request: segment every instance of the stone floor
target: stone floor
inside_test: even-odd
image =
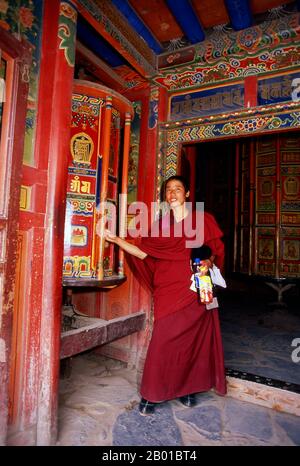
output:
[[[140,415],[138,411],[139,396],[137,389],[137,377],[135,369],[127,367],[124,363],[98,356],[93,353],[86,353],[72,358],[72,369],[70,377],[62,379],[60,386],[59,432],[57,445],[66,446],[218,446],[300,446],[300,417],[282,413],[250,403],[242,402],[232,398],[217,396],[213,391],[197,395],[199,404],[193,408],[185,408],[176,400],[164,403],[158,407],[154,416],[145,417]]]

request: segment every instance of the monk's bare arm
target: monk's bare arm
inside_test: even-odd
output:
[[[108,242],[111,242],[116,244],[125,251],[130,254],[141,259],[146,259],[144,258],[148,255],[136,246],[128,242],[124,239],[112,234],[109,230],[105,230],[104,234],[105,238]]]

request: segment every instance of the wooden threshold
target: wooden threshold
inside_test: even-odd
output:
[[[295,415],[300,417],[300,393],[293,392],[291,391],[265,385],[251,381],[227,376],[227,395],[239,400],[256,404],[273,409],[279,412],[283,412]]]

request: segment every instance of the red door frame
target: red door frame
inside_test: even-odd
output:
[[[28,74],[31,58],[29,45],[19,41],[5,30],[0,27],[0,48],[7,62],[6,93],[6,101],[4,105],[4,111],[1,132],[1,148],[2,168],[6,183],[1,180],[1,186],[6,186],[1,193],[0,206],[0,232],[1,236],[0,253],[0,274],[3,280],[3,292],[0,298],[2,302],[0,306],[0,444],[5,444],[7,435],[8,405],[8,384],[10,364],[12,323],[16,265],[17,243],[17,234],[19,218],[19,206],[25,124],[29,78]]]
[[[15,307],[14,324],[22,338],[16,338],[17,344],[14,349],[16,373],[15,380],[11,379],[10,392],[12,403],[8,440],[9,445],[55,445],[57,434],[57,414],[58,396],[61,309],[62,293],[63,233],[64,222],[71,109],[71,102],[74,68],[72,63],[75,53],[76,11],[70,1],[53,0],[44,2],[43,15],[43,26],[39,83],[34,162],[33,166],[22,165],[22,185],[31,192],[30,206],[20,212],[19,233],[22,244],[19,262],[19,297]]]

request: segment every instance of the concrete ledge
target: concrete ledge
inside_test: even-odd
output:
[[[300,417],[300,394],[275,387],[268,386],[254,382],[237,378],[227,376],[227,395],[239,400],[256,404],[273,409],[277,411],[292,414]]]
[[[92,318],[85,318],[85,321],[89,323],[76,329],[66,331],[61,334],[61,342],[60,359],[63,359],[104,344],[142,330],[144,327],[146,316],[146,314],[142,311],[136,313],[105,321],[107,320]]]

